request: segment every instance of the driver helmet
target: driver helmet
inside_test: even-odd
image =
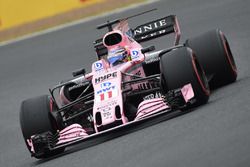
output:
[[[117,48],[109,50],[107,58],[108,62],[112,65],[116,65],[124,62],[127,62],[129,59],[128,51],[123,47],[118,47],[120,48]]]

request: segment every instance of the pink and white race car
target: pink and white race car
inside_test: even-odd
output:
[[[21,105],[20,118],[21,128],[25,142],[32,156],[39,158],[46,158],[60,153],[64,151],[65,147],[72,145],[117,129],[121,129],[130,125],[177,111],[185,112],[185,110],[207,103],[210,93],[210,88],[213,89],[234,82],[237,77],[237,69],[225,35],[218,29],[207,32],[196,37],[189,39],[183,44],[179,44],[180,36],[180,31],[177,19],[175,15],[171,15],[139,26],[134,29],[129,28],[127,20],[132,17],[111,21],[98,26],[99,29],[108,27],[108,32],[100,39],[96,40],[94,44],[98,58],[92,65],[91,73],[85,74],[85,69],[81,69],[73,73],[74,79],[61,83],[49,90],[51,95],[45,95],[23,101]],[[175,34],[174,46],[158,51],[154,51],[154,46],[143,48],[141,43],[167,34]],[[136,15],[146,13],[147,11]]]

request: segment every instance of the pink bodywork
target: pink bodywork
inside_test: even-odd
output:
[[[81,125],[77,124],[73,124],[60,131],[59,133],[59,137],[58,141],[59,140],[57,144],[60,144],[68,142],[79,139],[84,138],[88,136],[87,132],[83,129]]]
[[[142,46],[138,43],[129,37],[126,33],[129,29],[126,21],[122,21],[115,27],[113,31],[106,34],[104,38],[108,35],[113,33],[117,33],[121,34],[122,38],[121,42],[119,44],[110,46],[106,46],[108,50],[117,48],[121,46],[127,49],[131,56],[131,61],[126,62],[115,66],[111,66],[106,59],[102,59],[97,61],[92,64],[92,72],[86,75],[85,78],[91,80],[94,88],[94,97],[93,116],[95,132],[98,133],[99,131],[98,129],[99,127],[111,124],[116,121],[122,121],[122,125],[128,123],[128,120],[125,115],[123,105],[124,101],[122,91],[122,82],[130,80],[130,77],[123,76],[122,73],[126,73],[135,74],[140,70],[140,76],[143,77],[145,76],[141,63],[145,60],[145,55],[141,53]],[[162,97],[142,101],[139,105],[136,117],[132,122],[140,120],[156,113],[171,108],[163,101]],[[77,124],[73,124],[59,132],[59,138],[58,145],[76,140],[85,138],[89,136],[85,130],[81,126]],[[187,102],[194,97],[194,93],[191,84],[186,84],[181,90],[181,91],[186,102]],[[121,118],[117,118],[115,112],[115,107],[120,105]],[[98,125],[97,123],[96,116],[97,113],[100,113],[102,123]],[[63,102],[67,103],[67,99],[61,94]],[[135,84],[130,88],[135,89],[138,85]],[[179,35],[178,33],[176,41],[179,41]],[[175,28],[179,31],[178,24]],[[32,142],[29,141],[31,147],[32,149]]]
[[[133,67],[135,67],[138,63],[138,67],[129,73],[135,74],[139,70],[143,71],[140,63],[144,61],[145,58],[141,51],[142,48],[141,45],[132,39],[129,39],[130,37],[126,35],[128,28],[126,22],[122,22],[116,26],[113,31],[106,34],[104,38],[109,35],[115,33],[119,33],[122,37],[121,42],[115,45],[109,46],[106,45],[107,49],[110,50],[115,49],[121,47],[126,48],[130,55],[132,60],[118,65],[114,66],[109,65],[105,59],[102,59],[92,64],[92,75],[93,73],[92,83],[95,91],[94,106],[93,110],[94,122],[95,131],[98,132],[98,127],[110,124],[120,119],[124,125],[129,120],[125,117],[123,105],[124,101],[122,94],[122,81],[126,81],[127,77],[123,77],[122,73],[125,73]],[[97,125],[95,116],[97,112],[101,113],[102,121],[102,125]],[[115,111],[116,106],[120,106],[121,118],[116,118]],[[98,93],[102,90],[106,90],[102,88],[104,84],[112,84],[107,87],[111,89],[103,93]],[[116,76],[111,76],[106,79],[98,83],[95,81],[105,76],[109,76],[110,75],[114,75]],[[145,76],[144,71],[140,76]],[[97,65],[101,66],[103,68],[97,68]]]

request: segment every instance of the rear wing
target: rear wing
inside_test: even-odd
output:
[[[175,33],[175,40],[174,45],[178,45],[179,44],[180,36],[180,32],[179,25],[177,19],[178,18],[174,15],[169,15],[171,16],[164,17],[160,19],[155,20],[142,25],[138,26],[133,30],[134,38],[137,42],[143,42],[147,41],[163,36],[173,33]]]
[[[140,43],[143,42],[147,41],[163,36],[174,33],[175,34],[175,38],[174,45],[178,45],[179,44],[180,36],[180,30],[177,18],[175,15],[170,15],[159,19],[155,20],[136,27],[135,29],[132,29],[132,35],[135,40]],[[103,56],[106,55],[107,55],[107,48],[103,45],[102,41],[102,37],[101,39],[97,39],[94,43],[94,46],[99,59]]]

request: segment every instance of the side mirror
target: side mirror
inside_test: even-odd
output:
[[[81,75],[85,75],[86,71],[83,67],[82,69],[77,70],[73,72],[72,73],[73,77],[75,77]]]
[[[141,53],[144,54],[148,52],[154,51],[155,50],[155,46],[151,46],[141,49]]]

